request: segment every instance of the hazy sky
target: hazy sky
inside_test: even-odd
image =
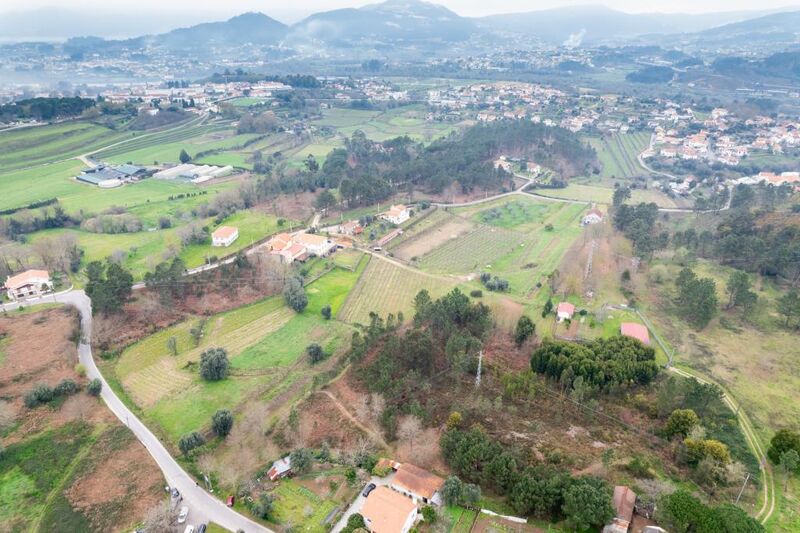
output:
[[[312,12],[350,6],[359,6],[375,2],[360,0],[293,0],[289,2],[282,0],[227,0],[223,1],[195,0],[0,0],[0,11],[17,11],[54,6],[64,9],[97,9],[105,11],[152,11],[163,10],[176,11],[184,9],[204,12],[210,15],[225,16],[246,11],[261,11],[290,22]],[[800,0],[701,0],[607,0],[600,2],[585,0],[439,0],[435,2],[445,5],[461,15],[472,16],[506,12],[528,11],[562,6],[601,3],[613,8],[630,12],[699,12],[745,10],[759,10],[786,7],[800,8]]]

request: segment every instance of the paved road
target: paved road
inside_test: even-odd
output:
[[[148,451],[162,471],[169,485],[177,488],[183,496],[182,505],[189,505],[190,511],[187,523],[196,524],[212,521],[231,531],[260,532],[272,532],[268,529],[231,509],[196,484],[195,480],[186,473],[155,435],[132,413],[116,395],[102,375],[94,362],[90,344],[92,323],[91,302],[83,291],[75,290],[24,302],[25,306],[57,302],[73,305],[77,308],[81,316],[82,339],[78,347],[79,360],[87,369],[87,375],[90,379],[99,378],[103,384],[101,396],[108,407],[123,424],[127,425]],[[15,308],[16,304],[9,304],[4,307],[10,311]]]

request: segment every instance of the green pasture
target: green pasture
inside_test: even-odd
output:
[[[316,533],[324,533],[330,530],[323,522],[327,515],[337,507],[337,503],[332,500],[321,498],[313,492],[290,479],[283,479],[272,493],[274,500],[274,519],[281,524],[289,524],[301,531]]]
[[[323,110],[322,118],[316,121],[316,125],[334,128],[339,134],[349,137],[357,130],[362,130],[371,140],[380,141],[406,135],[418,141],[429,141],[448,134],[455,129],[454,125],[434,122],[427,122],[425,118],[426,112],[423,106],[402,106],[385,111],[361,110],[339,108],[335,108]]]

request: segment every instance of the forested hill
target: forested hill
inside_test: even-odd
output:
[[[565,178],[589,171],[596,165],[596,156],[591,148],[582,144],[576,135],[565,129],[548,127],[526,120],[504,121],[473,126],[462,133],[454,133],[425,147],[407,137],[396,138],[380,143],[371,141],[361,132],[355,132],[344,147],[330,152],[321,170],[321,185],[331,188],[339,187],[343,197],[350,205],[374,203],[384,199],[397,190],[404,190],[411,185],[436,194],[456,182],[465,192],[480,188],[497,190],[511,186],[512,176],[503,170],[494,168],[493,161],[501,155],[523,158],[554,169]]]
[[[95,106],[96,102],[91,99],[77,97],[55,98],[38,97],[0,106],[0,121],[8,121],[24,119],[49,120],[77,116],[87,109]]]

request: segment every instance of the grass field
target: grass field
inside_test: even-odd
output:
[[[607,187],[574,183],[570,183],[566,188],[556,189],[537,190],[536,193],[544,196],[581,201],[589,203],[593,202],[607,205],[611,205],[614,191],[612,187]],[[650,202],[654,202],[660,207],[672,208],[677,206],[676,202],[655,189],[633,189],[629,203]]]
[[[272,493],[275,499],[275,520],[281,524],[289,524],[301,531],[317,533],[324,533],[330,530],[323,522],[328,515],[337,507],[337,503],[331,500],[322,498],[310,490],[291,479],[283,479]]]
[[[395,137],[406,135],[418,141],[429,141],[448,134],[455,128],[452,124],[429,122],[425,120],[426,111],[423,106],[403,106],[385,111],[360,110],[340,108],[335,108],[323,110],[323,117],[315,122],[318,126],[326,126],[336,129],[338,133],[348,137],[357,130],[362,130],[371,140],[380,141]]]
[[[444,513],[449,522],[449,526],[448,533],[469,533],[477,516],[477,511],[460,507],[448,506],[444,508]]]
[[[498,258],[514,253],[524,245],[526,238],[523,234],[492,227],[480,227],[458,239],[451,240],[422,257],[419,263],[423,269],[435,272],[450,272],[465,273],[478,271],[491,268]]]
[[[346,295],[357,281],[364,267],[360,266],[354,271],[336,268],[307,286],[309,305],[300,315],[286,307],[281,295],[208,318],[204,323],[204,335],[196,346],[189,331],[203,321],[199,317],[188,320],[144,339],[124,351],[113,370],[126,392],[145,413],[146,418],[155,423],[175,440],[185,433],[206,426],[214,412],[221,408],[233,409],[251,395],[270,388],[283,380],[295,365],[305,365],[305,347],[312,342],[318,343],[329,353],[333,353],[346,345],[350,328],[337,320],[325,321],[320,314],[321,307],[329,303],[336,314]],[[227,350],[231,366],[231,374],[227,379],[217,382],[203,382],[196,371],[201,352],[211,347],[222,347]],[[177,355],[170,355],[167,343],[172,336],[176,339]]]
[[[390,313],[402,312],[408,318],[413,317],[413,299],[420,290],[427,289],[433,298],[443,295],[456,284],[454,279],[451,283],[445,278],[434,277],[399,266],[377,257],[372,257],[358,282],[352,290],[339,314],[340,319],[350,323],[368,323],[369,313],[374,311],[384,317]]]

